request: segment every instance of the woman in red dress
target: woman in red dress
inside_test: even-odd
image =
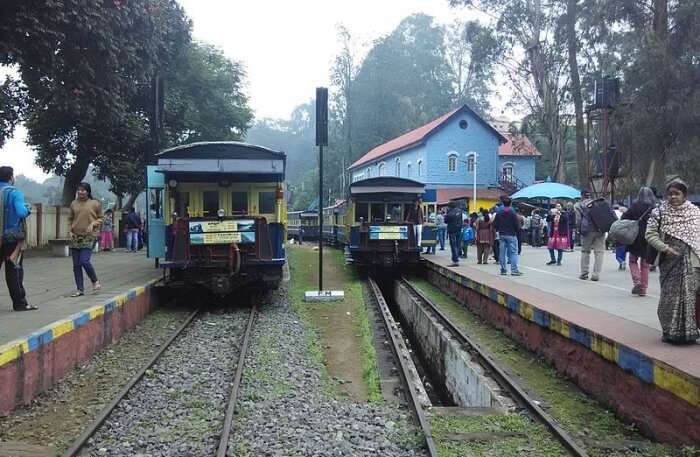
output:
[[[562,214],[560,210],[555,207],[547,218],[549,238],[548,243],[548,248],[550,256],[550,260],[547,265],[556,265],[561,266],[563,251],[569,247],[569,218]],[[555,251],[557,251],[557,256],[555,260]]]

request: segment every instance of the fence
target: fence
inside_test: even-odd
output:
[[[68,215],[69,217],[69,208],[60,206],[49,206],[38,203],[32,205],[32,210],[31,214],[27,219],[27,240],[28,246],[32,248],[39,247],[44,247],[48,245],[49,240],[67,238],[69,230]],[[118,241],[118,229],[121,216],[120,212],[115,212],[113,228],[114,232],[115,246]]]

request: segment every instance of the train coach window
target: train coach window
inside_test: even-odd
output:
[[[361,219],[366,222],[368,222],[368,216],[369,210],[368,212],[369,207],[368,203],[357,203],[355,206],[355,222],[360,222]]]
[[[275,212],[275,191],[271,192],[259,192],[259,199],[258,206],[260,214],[269,214]]]
[[[162,218],[162,214],[161,195],[162,189],[150,189],[149,196],[149,205],[151,213],[150,214],[152,218],[158,219]]]
[[[189,217],[188,210],[190,206],[190,196],[189,192],[175,192],[175,210],[179,217]]]
[[[373,222],[384,222],[386,217],[385,208],[385,203],[372,203],[371,206],[371,217]]]
[[[219,199],[219,191],[203,191],[203,209],[205,217],[216,217],[217,213],[220,208]]]
[[[247,192],[232,192],[231,196],[232,208],[232,213],[241,213],[243,214],[248,213],[248,196]]]

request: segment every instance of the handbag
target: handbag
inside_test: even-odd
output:
[[[640,227],[640,223],[651,209],[651,206],[637,220],[631,219],[620,219],[612,223],[609,230],[609,236],[615,241],[624,245],[631,245],[638,238]]]

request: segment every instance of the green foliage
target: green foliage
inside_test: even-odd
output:
[[[5,82],[0,85],[0,147],[2,147],[6,140],[12,136],[15,127],[20,121],[26,109],[27,101],[26,89],[15,79],[6,76]]]

